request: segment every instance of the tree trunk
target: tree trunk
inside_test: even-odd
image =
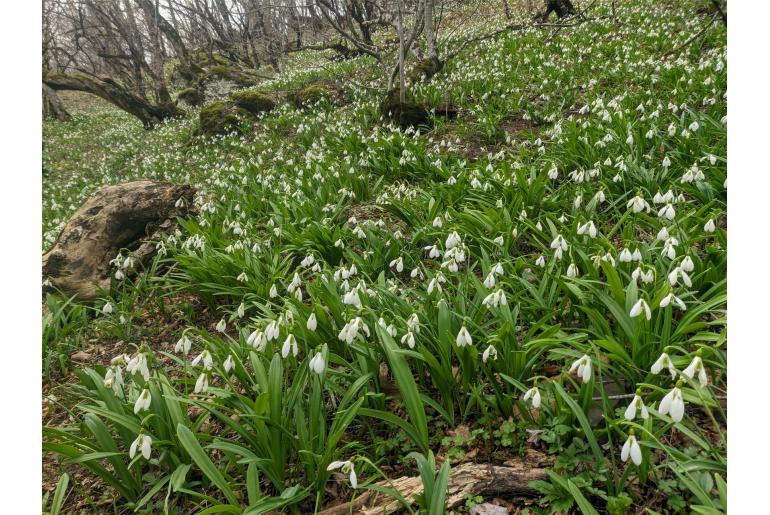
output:
[[[529,450],[525,458],[510,460],[501,466],[488,464],[464,463],[451,469],[449,482],[447,487],[446,508],[450,510],[464,503],[469,496],[535,496],[539,493],[528,485],[531,481],[547,479],[546,468],[552,465],[553,460],[540,452]],[[342,515],[350,512],[365,515],[393,514],[402,508],[399,502],[389,496],[371,490],[363,493],[352,502],[346,503],[321,511],[318,515]],[[379,487],[396,489],[408,502],[414,503],[415,496],[423,492],[422,479],[418,477],[403,477],[378,483]]]
[[[98,96],[138,118],[147,129],[168,118],[183,114],[175,105],[170,103],[153,105],[109,79],[102,79],[82,74],[76,74],[48,73],[44,72],[42,82],[54,90],[61,91],[67,90],[74,91],[84,91]]]
[[[42,85],[43,103],[43,118],[53,118],[60,121],[68,121],[71,119],[71,115],[67,112],[62,103],[55,90],[45,84]]]
[[[434,19],[434,4],[435,0],[425,0],[425,15],[424,26],[426,42],[427,45],[428,59],[434,60],[438,60],[438,57],[436,45],[436,37]]]

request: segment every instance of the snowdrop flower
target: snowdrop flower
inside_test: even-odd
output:
[[[142,456],[147,460],[149,460],[151,453],[152,438],[149,436],[140,433],[130,446],[129,452],[129,456],[132,460],[136,455],[137,449],[139,449]]]
[[[447,250],[451,249],[455,247],[460,243],[461,243],[461,239],[457,232],[450,233],[445,242],[445,247]]]
[[[556,166],[554,164],[547,173],[548,177],[552,180],[556,180],[558,177],[558,171]]]
[[[546,263],[544,258],[541,254],[536,260],[535,263],[537,266],[544,267]]]
[[[310,370],[320,375],[324,371],[325,367],[325,362],[323,357],[322,352],[317,352],[311,360],[310,359],[309,366]]]
[[[209,384],[208,381],[208,377],[206,373],[202,372],[198,377],[194,389],[195,394],[207,392]]]
[[[671,286],[675,286],[678,282],[678,278],[681,277],[683,282],[687,287],[691,287],[692,283],[688,274],[683,270],[679,267],[675,267],[668,275],[668,279]]]
[[[639,466],[642,461],[642,454],[641,449],[632,430],[631,430],[629,435],[621,450],[621,460],[624,462],[628,461],[629,456],[635,465]]]
[[[677,372],[672,363],[671,359],[667,353],[664,351],[652,366],[650,372],[656,375],[664,368],[668,370],[672,377],[672,379],[676,378]]]
[[[107,301],[109,302],[105,303],[101,310],[103,314],[108,315],[113,313],[114,309],[111,303],[112,302]]]
[[[242,318],[245,314],[245,304],[242,302],[241,302],[238,307],[236,313],[239,318]]]
[[[441,228],[443,224],[443,223],[440,217],[436,216],[438,217],[435,217],[432,223],[432,226],[437,228]]]
[[[247,341],[247,345],[254,347],[258,351],[263,351],[267,343],[267,340],[264,334],[260,330],[255,330],[248,336]]]
[[[409,331],[403,335],[401,339],[401,343],[404,344],[408,345],[411,350],[415,347],[415,341],[414,334],[410,331]]]
[[[680,265],[681,270],[682,270],[686,272],[692,272],[694,269],[694,264],[692,258],[688,255],[683,258],[683,259]]]
[[[649,212],[650,208],[650,204],[641,197],[637,195],[633,198],[627,203],[627,207],[631,209],[634,213],[638,213],[644,210]]]
[[[296,339],[293,334],[290,333],[285,340],[282,346],[281,354],[282,358],[288,357],[290,351],[295,358],[298,354],[298,345]]]
[[[305,258],[301,261],[301,265],[304,267],[308,267],[312,266],[315,262],[315,257],[311,254],[307,254]]]
[[[492,273],[500,275],[504,274],[504,270],[502,264],[498,261],[491,269],[490,273]]]
[[[248,281],[248,277],[246,273],[244,272],[240,273],[236,278],[239,282],[244,283]]]
[[[584,383],[588,383],[591,378],[592,369],[591,366],[591,358],[587,355],[583,355],[582,357],[574,361],[572,365],[569,370],[570,374],[577,372],[577,376],[581,378]]]
[[[625,411],[624,416],[625,420],[632,421],[636,416],[638,412],[641,418],[646,420],[649,416],[649,413],[640,395],[637,393]]]
[[[564,251],[568,250],[568,245],[564,237],[559,234],[551,243],[550,248],[552,249],[559,250],[559,249]]]
[[[646,301],[641,297],[633,306],[629,313],[630,317],[634,318],[638,316],[644,311],[645,317],[648,321],[651,319],[651,311],[649,306]]]
[[[622,262],[630,262],[633,260],[633,256],[629,249],[624,247],[620,254],[619,255],[619,261]]]
[[[279,335],[280,331],[280,327],[278,321],[272,320],[267,326],[265,330],[265,337],[268,342],[277,339]]]
[[[226,323],[224,318],[222,318],[217,324],[215,329],[220,333],[224,333],[226,329]]]
[[[430,254],[428,254],[431,259],[435,259],[441,256],[441,252],[436,245],[432,245],[434,246],[428,246],[424,247],[424,250],[428,250]]]
[[[490,289],[494,287],[496,283],[495,277],[493,273],[491,271],[486,277],[483,283],[485,287]]]
[[[577,277],[579,273],[579,271],[577,267],[574,263],[571,263],[568,268],[567,271],[567,276],[570,277]]]
[[[670,235],[666,227],[662,227],[657,234],[657,239],[660,241],[665,241],[669,239]]]
[[[112,365],[107,371],[104,378],[103,383],[105,387],[112,389],[115,394],[121,391],[123,386],[123,381],[121,368],[120,366]]]
[[[593,239],[597,234],[597,230],[595,226],[593,221],[589,221],[582,225],[578,226],[577,233],[578,235],[582,235],[586,234]]]
[[[604,192],[602,191],[604,190],[599,190],[595,195],[594,197],[599,205],[606,201],[606,197]]]
[[[703,228],[704,232],[708,233],[712,233],[715,231],[716,227],[713,219],[709,219],[706,223]]]
[[[682,371],[682,375],[692,379],[697,373],[700,386],[706,386],[708,383],[708,377],[706,373],[704,364],[701,357],[696,355],[693,359],[689,366]]]
[[[498,354],[497,350],[496,349],[493,345],[489,345],[485,350],[482,355],[482,359],[483,363],[487,363],[488,359],[491,357],[492,361],[497,360]]]
[[[671,304],[671,302],[678,306],[680,310],[684,311],[687,309],[685,303],[679,298],[675,296],[673,292],[671,292],[661,300],[660,305],[661,308],[664,308]]]
[[[116,271],[114,275],[115,279],[119,281],[125,278],[125,275],[120,269]]]
[[[502,289],[498,289],[491,293],[484,298],[482,302],[483,305],[489,308],[496,308],[500,305],[507,305],[507,299],[505,294]]]
[[[661,400],[659,408],[659,414],[664,415],[669,414],[672,419],[676,422],[680,422],[684,416],[685,406],[681,390],[679,386],[681,384],[677,382],[677,385]]]
[[[184,334],[177,342],[174,349],[175,352],[183,352],[185,355],[188,354],[191,348],[191,340]]]
[[[357,476],[355,471],[354,464],[350,461],[334,461],[327,466],[327,471],[332,471],[340,468],[342,472],[349,475],[349,480],[352,488],[355,489],[357,488]]]
[[[676,214],[675,210],[672,204],[668,203],[662,208],[658,212],[658,217],[665,218],[669,220],[673,220]]]
[[[636,248],[632,254],[632,258],[633,260],[638,262],[642,261],[642,255],[639,249],[640,248]]]
[[[274,298],[278,296],[278,292],[275,284],[273,284],[270,289],[269,292],[269,294],[270,298]]]
[[[152,398],[150,393],[148,389],[144,389],[140,394],[136,400],[134,406],[134,413],[137,414],[141,410],[149,410]]]
[[[311,331],[315,331],[317,327],[317,320],[316,315],[315,313],[311,313],[311,314],[308,318],[306,325],[307,329]]]
[[[338,335],[338,339],[342,340],[349,344],[358,336],[360,329],[368,336],[370,335],[369,328],[360,317],[356,317],[349,321],[343,328]]]
[[[410,330],[419,333],[419,318],[417,314],[418,313],[414,313],[407,319],[406,323]]]
[[[132,358],[128,361],[126,367],[127,371],[132,374],[138,372],[142,375],[145,381],[149,380],[150,375],[145,354],[139,353]]]
[[[472,338],[470,334],[467,330],[465,326],[462,326],[456,337],[456,345],[459,347],[463,347],[472,345]]]
[[[360,298],[358,294],[358,290],[355,288],[350,291],[344,295],[343,300],[344,304],[352,305],[357,308],[361,308],[362,306]]]
[[[228,356],[223,364],[223,367],[225,371],[225,373],[229,373],[229,371],[233,368],[235,364],[232,355],[228,355]]]
[[[533,387],[526,392],[523,397],[523,401],[526,402],[531,399],[531,403],[533,408],[538,408],[541,404],[541,395],[539,391],[538,387]]]
[[[208,349],[204,349],[196,358],[194,358],[191,364],[194,368],[196,366],[202,361],[205,370],[210,370],[213,366],[213,359]]]
[[[393,268],[395,267],[397,272],[400,273],[403,271],[404,267],[403,263],[403,259],[402,257],[398,257],[397,259],[391,261],[389,264],[390,267]]]

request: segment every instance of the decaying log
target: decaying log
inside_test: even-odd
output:
[[[194,189],[191,185],[175,185],[170,183],[153,181],[137,181],[100,188],[78,209],[65,226],[51,250],[43,256],[42,265],[43,278],[48,280],[52,286],[82,301],[92,300],[98,297],[100,289],[108,290],[112,272],[110,263],[123,248],[132,252],[139,262],[146,262],[155,253],[155,240],[175,226],[177,217],[183,217],[192,213]]]
[[[43,118],[53,118],[57,120],[65,122],[71,120],[71,115],[67,112],[60,99],[54,90],[45,84],[42,84],[43,112]]]
[[[546,469],[552,465],[553,459],[538,451],[528,450],[526,457],[507,461],[504,465],[465,463],[452,467],[450,475],[446,500],[446,508],[451,509],[463,504],[468,496],[535,496],[538,492],[528,486],[531,481],[546,479]],[[401,504],[390,496],[372,491],[367,491],[352,501],[320,511],[318,515],[343,515],[351,512],[366,515],[392,514],[401,508]],[[377,483],[381,487],[396,489],[408,502],[414,502],[414,497],[423,491],[421,477],[404,477]]]

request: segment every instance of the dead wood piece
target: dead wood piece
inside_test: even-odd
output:
[[[528,450],[526,457],[509,460],[503,465],[464,463],[452,468],[447,490],[446,507],[452,509],[464,503],[467,496],[537,496],[537,491],[527,485],[533,481],[546,479],[546,468],[552,465],[553,460],[544,454],[533,450]],[[320,512],[319,515],[340,515],[352,512],[367,515],[393,514],[401,507],[399,502],[387,495],[372,491],[367,491],[353,501],[332,507]],[[379,482],[378,486],[395,489],[409,502],[414,502],[415,496],[423,492],[421,477],[405,477]]]
[[[145,180],[103,187],[83,204],[68,221],[51,250],[42,257],[42,275],[54,287],[69,295],[76,295],[79,301],[92,300],[98,297],[100,289],[108,290],[112,271],[110,261],[123,249],[131,250],[139,262],[147,262],[155,252],[155,245],[151,242],[174,227],[177,217],[183,217],[192,213],[194,189],[191,185],[175,185],[170,183]]]

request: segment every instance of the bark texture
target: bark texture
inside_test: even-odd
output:
[[[149,260],[155,252],[154,240],[174,227],[177,217],[191,215],[195,190],[192,186],[153,181],[137,181],[101,188],[77,210],[65,226],[51,250],[43,256],[42,265],[43,278],[68,295],[76,295],[78,300],[85,301],[98,298],[100,289],[109,290],[112,271],[110,263],[122,248],[133,251],[140,262]],[[176,206],[180,197],[184,201]]]
[[[464,463],[452,468],[446,498],[446,509],[452,509],[463,504],[468,496],[533,496],[539,493],[527,485],[532,481],[546,479],[546,468],[552,466],[553,460],[545,454],[529,449],[525,458],[510,460],[503,465]],[[352,502],[342,504],[322,511],[319,515],[340,515],[352,512],[365,515],[393,514],[401,508],[400,503],[391,497],[372,491],[367,491]],[[403,477],[390,481],[378,482],[379,486],[396,489],[408,502],[414,502],[414,498],[423,491],[421,477]]]

